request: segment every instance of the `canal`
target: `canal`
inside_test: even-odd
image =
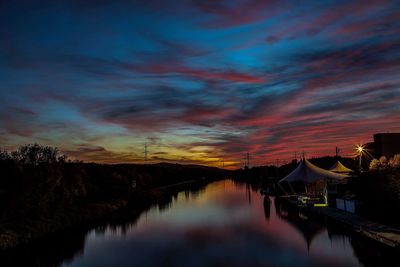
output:
[[[225,180],[212,183],[197,190],[181,192],[171,198],[170,202],[155,206],[144,212],[138,217],[127,222],[103,226],[77,233],[75,232],[55,237],[48,241],[15,253],[13,256],[9,256],[8,263],[12,267],[12,262],[32,266],[61,266],[66,267],[117,266],[121,267],[130,266],[232,266],[329,266],[385,266],[387,259],[386,251],[353,237],[337,229],[330,227],[319,221],[311,220],[300,214],[292,214],[276,204],[273,197],[265,197],[245,183],[236,183],[230,180]]]

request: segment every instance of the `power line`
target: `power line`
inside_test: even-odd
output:
[[[147,156],[148,154],[147,143],[145,143],[144,148],[144,160],[146,163],[148,159]]]

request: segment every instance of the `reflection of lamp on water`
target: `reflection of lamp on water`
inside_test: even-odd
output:
[[[362,168],[361,166],[362,162],[361,163],[363,153],[364,151],[364,149],[362,145],[357,145],[356,149],[359,155],[359,168],[360,172]]]

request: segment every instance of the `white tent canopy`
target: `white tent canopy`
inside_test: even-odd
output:
[[[346,174],[352,171],[352,170],[346,167],[338,160],[329,170],[329,171],[337,173],[341,173]]]
[[[332,172],[318,167],[309,162],[307,159],[303,159],[297,167],[297,168],[284,178],[279,181],[279,183],[284,181],[291,182],[298,181],[302,181],[306,183],[311,183],[322,180],[331,180],[329,179],[338,180],[342,180],[348,176],[346,175]]]

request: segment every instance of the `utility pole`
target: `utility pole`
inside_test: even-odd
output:
[[[336,147],[336,156],[338,159],[339,155],[339,151],[340,151],[338,147]]]
[[[247,158],[246,156],[247,160],[247,167],[250,168],[250,156],[248,152],[247,154]]]
[[[147,143],[145,143],[144,148],[144,161],[147,162],[148,158],[147,160],[148,151],[147,147]]]

